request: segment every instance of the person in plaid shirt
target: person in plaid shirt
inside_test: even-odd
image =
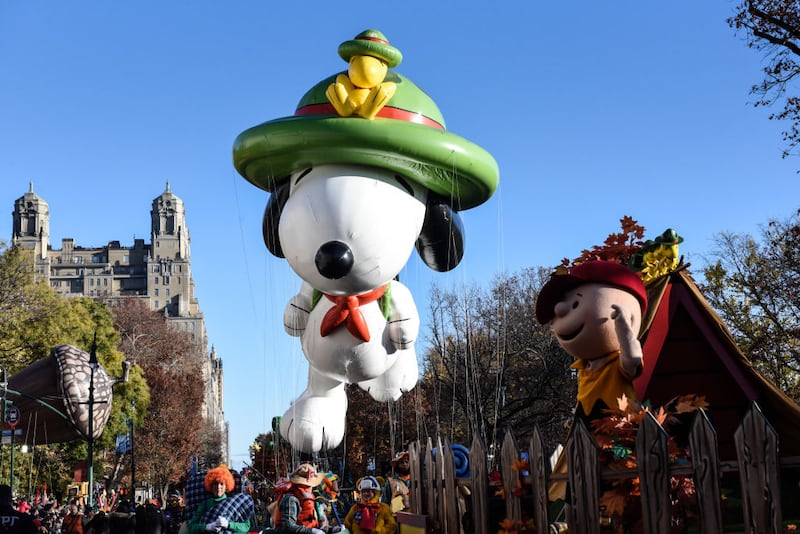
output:
[[[327,526],[327,518],[319,509],[312,489],[322,481],[322,477],[312,465],[305,463],[298,466],[292,473],[289,478],[290,483],[280,498],[274,519],[275,531],[278,534],[324,534]]]
[[[235,484],[234,477],[226,466],[221,466],[209,470],[204,479],[204,487],[212,495],[198,506],[189,522],[188,527],[190,534],[204,534],[208,532],[216,533],[227,532],[232,532],[240,534],[248,534],[250,527],[250,521],[235,521],[224,515],[218,515],[212,520],[212,510],[217,509],[221,511],[223,502],[231,498],[226,495],[228,491],[233,492]]]

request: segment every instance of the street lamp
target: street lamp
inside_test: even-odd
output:
[[[7,380],[7,375],[5,367],[0,367],[0,388],[2,388],[2,415],[0,415],[0,466],[2,466],[2,455],[3,451],[2,442],[2,430],[4,430],[6,415],[6,401],[8,381]]]
[[[32,479],[33,457],[34,453],[33,446],[29,447],[25,442],[20,448],[20,452],[24,454],[31,453],[30,463],[30,467],[28,475],[27,498],[31,500],[32,494]]]
[[[89,410],[88,417],[88,457],[87,461],[88,497],[87,501],[90,508],[93,504],[93,478],[94,444],[93,412],[94,410],[94,379],[95,373],[99,366],[96,352],[97,348],[96,337],[96,330],[95,332],[89,360],[90,372],[89,394],[88,405]]]

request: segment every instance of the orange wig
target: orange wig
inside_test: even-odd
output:
[[[235,483],[233,476],[227,467],[223,465],[209,470],[206,475],[204,481],[204,486],[208,492],[212,492],[212,484],[219,482],[225,483],[226,493],[230,492],[234,489]]]

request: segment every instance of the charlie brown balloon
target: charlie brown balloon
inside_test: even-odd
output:
[[[571,367],[578,370],[578,387],[576,413],[587,421],[603,417],[602,410],[617,406],[617,399],[625,395],[630,399],[636,399],[632,381],[642,371],[642,348],[637,336],[647,304],[646,290],[640,276],[625,265],[612,261],[597,260],[585,262],[567,269],[561,268],[554,273],[540,291],[536,303],[536,316],[539,324],[548,324],[562,348],[577,360]]]

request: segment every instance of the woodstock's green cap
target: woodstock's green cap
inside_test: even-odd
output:
[[[374,30],[365,30],[359,34],[352,40],[345,41],[338,47],[338,53],[343,60],[349,62],[350,58],[354,56],[363,55],[375,57],[385,62],[389,68],[393,68],[399,65],[402,60],[402,54],[398,49],[391,45],[385,36],[380,31]]]

